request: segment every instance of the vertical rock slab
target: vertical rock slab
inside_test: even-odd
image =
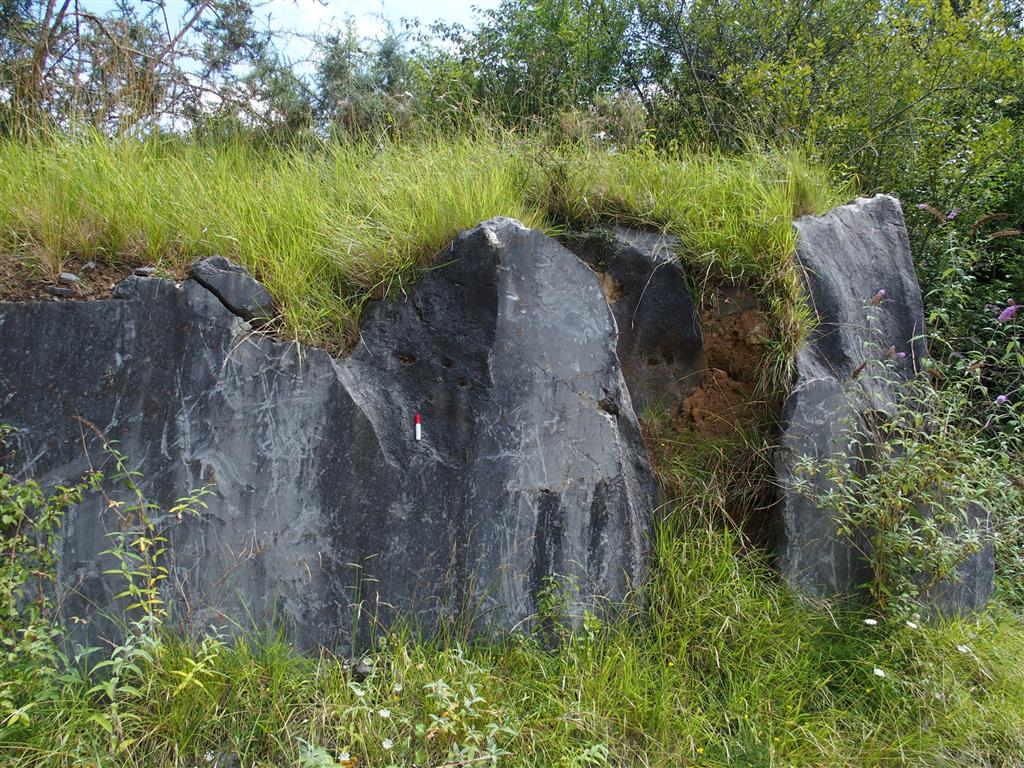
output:
[[[781,441],[773,459],[781,491],[778,518],[778,566],[788,581],[805,594],[819,599],[854,592],[871,575],[863,553],[867,542],[853,542],[839,535],[831,515],[794,490],[794,469],[802,457],[822,459],[847,450],[849,430],[863,426],[864,409],[888,412],[897,386],[916,374],[925,354],[923,305],[900,205],[896,198],[882,195],[859,199],[819,217],[807,216],[796,221],[797,257],[805,275],[810,302],[819,320],[816,328],[797,355],[795,385],[783,404]],[[930,597],[940,609],[952,611],[977,607],[985,603],[992,586],[992,555],[987,550],[963,565],[960,583],[940,586]],[[863,402],[852,403],[844,387],[856,377],[863,393]],[[888,371],[883,377],[872,362],[888,360]],[[811,479],[820,489],[827,489],[827,478]],[[987,519],[971,514],[976,524],[987,525]]]
[[[427,631],[467,613],[477,629],[508,628],[529,622],[548,583],[571,584],[570,611],[575,614],[619,600],[645,577],[647,542],[657,491],[615,353],[616,327],[595,275],[556,241],[500,218],[461,235],[405,297],[369,306],[357,348],[346,361],[256,335],[240,316],[258,316],[195,278],[181,283],[133,276],[120,284],[111,300],[68,303],[0,304],[0,421],[18,428],[18,472],[50,484],[72,481],[92,462],[101,463],[97,432],[112,438],[144,473],[142,490],[163,508],[194,487],[209,486],[208,508],[197,518],[156,520],[168,540],[166,598],[182,629],[215,625],[244,630],[281,622],[300,647],[360,645],[401,616]],[[118,633],[120,582],[109,574],[109,533],[121,523],[101,498],[89,498],[68,517],[63,530],[59,586],[66,615],[84,617],[88,640]],[[235,296],[263,297],[260,287],[231,265],[218,264]],[[415,440],[413,418],[422,414],[423,440]]]
[[[618,355],[635,407],[640,411],[650,407],[674,408],[700,385],[706,362],[698,309],[692,295],[684,267],[673,254],[678,241],[669,236],[619,227],[579,238],[576,249],[580,256],[598,272],[618,326]]]
[[[375,304],[365,315],[362,338],[346,368],[356,380],[376,384],[362,404],[388,430],[409,431],[413,412],[422,412],[424,441],[411,456],[395,455],[399,464],[422,462],[434,485],[426,492],[437,499],[460,499],[450,511],[453,579],[458,588],[455,598],[484,620],[495,614],[522,619],[535,609],[538,593],[554,574],[569,580],[578,594],[572,611],[594,605],[587,595],[621,596],[644,573],[647,529],[656,493],[639,430],[615,355],[615,324],[596,278],[575,256],[551,239],[507,219],[496,219],[460,236],[440,261],[452,263],[418,281],[405,302]],[[442,473],[447,466],[454,470],[449,480]]]

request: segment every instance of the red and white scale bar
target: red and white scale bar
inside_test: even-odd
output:
[[[415,415],[415,441],[421,441],[422,437],[421,419],[421,415],[417,412]]]

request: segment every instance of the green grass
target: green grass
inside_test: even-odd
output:
[[[668,493],[690,500],[665,516],[656,529],[650,581],[616,617],[556,631],[556,642],[522,636],[469,641],[456,625],[430,640],[401,628],[379,639],[368,678],[357,678],[346,660],[328,654],[300,656],[279,636],[244,637],[230,643],[216,634],[190,641],[172,634],[118,651],[127,662],[109,689],[111,669],[89,669],[86,663],[56,681],[51,700],[40,696],[22,719],[0,721],[0,764],[14,768],[104,766],[346,766],[474,766],[582,768],[586,766],[921,766],[1024,766],[1024,621],[998,601],[985,613],[961,619],[877,619],[848,604],[800,604],[759,552],[724,522],[741,486],[759,471],[736,460],[758,450],[759,432],[703,439],[675,432],[671,422],[652,413],[650,440],[666,449],[654,455]],[[23,668],[11,667],[12,690],[33,685]],[[559,617],[556,599],[548,617]]]
[[[0,759],[7,766],[206,766],[206,754],[239,756],[241,765],[335,765],[315,756],[349,754],[361,766],[459,765],[546,766],[875,766],[1011,766],[1024,764],[1024,680],[1018,666],[1024,650],[1024,626],[1000,609],[976,619],[910,627],[901,622],[868,627],[853,613],[797,606],[763,562],[740,554],[736,537],[701,524],[671,531],[672,522],[659,538],[657,574],[646,593],[646,607],[637,606],[620,621],[602,626],[593,622],[550,651],[524,638],[499,644],[416,642],[400,634],[381,644],[371,677],[357,683],[337,657],[298,657],[273,637],[235,644],[167,642],[138,675],[125,675],[116,711],[102,693],[86,694],[90,682],[68,684],[56,701],[35,708],[30,725],[3,729]],[[503,754],[497,762],[459,763],[489,746]]]
[[[657,153],[646,149],[607,153],[580,146],[551,147],[520,135],[484,134],[402,143],[330,143],[311,150],[258,148],[244,142],[206,146],[171,139],[115,142],[93,135],[0,144],[0,255],[54,276],[70,256],[115,262],[154,263],[179,276],[195,257],[218,253],[230,256],[254,271],[277,299],[287,333],[302,342],[343,349],[355,339],[360,310],[367,300],[405,287],[460,231],[494,215],[506,215],[556,234],[561,228],[617,222],[653,227],[681,237],[681,255],[695,267],[698,281],[710,274],[744,278],[773,304],[780,355],[791,351],[806,318],[800,315],[796,277],[790,259],[795,243],[790,221],[799,214],[824,211],[841,197],[823,171],[793,153],[736,156]]]
[[[372,674],[360,682],[338,657],[296,655],[279,637],[185,640],[174,636],[137,648],[113,689],[107,671],[82,668],[60,679],[52,699],[0,724],[0,763],[6,766],[450,766],[488,765],[569,768],[589,766],[1024,766],[1024,623],[1003,606],[964,620],[864,623],[865,614],[845,605],[801,605],[743,537],[724,524],[734,506],[755,500],[766,444],[756,425],[739,438],[703,439],[673,434],[671,421],[650,415],[648,426],[664,484],[698,509],[668,514],[656,535],[651,580],[618,618],[603,624],[591,619],[552,647],[525,637],[468,642],[456,632],[428,641],[401,630],[380,641]],[[544,146],[520,136],[485,135],[405,144],[331,144],[312,151],[164,142],[112,143],[91,136],[30,144],[0,143],[0,255],[52,275],[71,256],[127,263],[154,262],[178,276],[194,257],[222,252],[254,269],[279,301],[286,331],[301,341],[342,349],[353,337],[365,301],[407,286],[459,230],[494,215],[509,215],[550,231],[615,222],[654,227],[678,235],[697,284],[722,276],[743,279],[770,302],[775,325],[768,377],[778,381],[807,322],[792,261],[794,215],[822,211],[840,200],[825,173],[791,153],[730,157]]]

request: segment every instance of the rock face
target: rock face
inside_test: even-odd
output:
[[[611,232],[597,233],[582,240],[578,250],[579,255],[599,273],[619,329],[618,354],[634,405],[639,412],[651,407],[674,408],[700,385],[702,372],[707,368],[699,317],[684,268],[672,252],[677,242],[671,237],[617,227]]]
[[[274,315],[272,298],[266,288],[252,278],[248,271],[221,256],[217,256],[199,260],[190,266],[189,276],[211,291],[231,312],[248,321],[263,321],[271,319]]]
[[[881,195],[840,207],[821,217],[803,217],[796,222],[799,261],[805,272],[811,303],[818,316],[817,328],[797,355],[797,378],[782,410],[782,436],[774,460],[781,491],[779,518],[779,568],[800,592],[818,598],[853,592],[871,576],[861,551],[866,544],[854,544],[840,537],[830,515],[793,489],[794,469],[801,457],[823,458],[846,449],[850,428],[861,423],[866,410],[888,411],[896,385],[914,375],[925,353],[923,303],[899,201]],[[993,561],[991,547],[964,564],[959,583],[940,585],[930,597],[941,610],[954,611],[982,606],[992,589]],[[862,396],[853,404],[844,386],[856,377]],[[988,525],[987,517],[975,509],[970,516],[976,525]],[[820,488],[827,488],[827,479],[820,477],[811,480]],[[888,361],[888,372],[883,375],[879,360]]]
[[[464,233],[401,301],[375,303],[366,310],[359,346],[346,361],[255,335],[241,317],[259,317],[263,288],[231,265],[200,266],[180,285],[158,278],[128,277],[107,301],[0,305],[0,420],[19,428],[19,472],[51,483],[71,481],[86,468],[82,436],[95,465],[103,462],[95,436],[76,416],[108,435],[145,473],[143,491],[163,507],[190,489],[209,485],[208,508],[198,517],[157,521],[168,539],[166,595],[176,620],[186,627],[251,627],[282,621],[299,647],[357,645],[401,614],[428,632],[450,617],[469,617],[476,628],[507,628],[529,620],[550,580],[570,585],[570,610],[598,609],[643,579],[656,488],[615,353],[616,326],[595,275],[560,244],[511,220],[495,219]],[[102,615],[116,608],[120,582],[103,573],[117,514],[91,497],[64,522],[59,582],[66,614],[89,618],[92,637],[112,630]],[[422,441],[413,437],[416,413],[422,414]]]

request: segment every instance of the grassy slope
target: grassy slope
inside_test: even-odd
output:
[[[168,640],[137,676],[126,672],[114,705],[87,681],[70,680],[59,700],[31,712],[30,721],[0,726],[0,763],[15,765],[212,765],[220,754],[238,754],[244,765],[332,765],[345,753],[360,766],[492,764],[456,762],[489,745],[506,753],[499,766],[849,765],[1024,765],[1024,626],[1004,608],[963,622],[867,625],[855,612],[798,605],[759,558],[744,552],[736,536],[702,521],[725,515],[731,470],[709,445],[698,462],[680,459],[674,484],[700,501],[695,515],[671,514],[657,537],[655,567],[646,593],[614,624],[589,623],[553,652],[524,639],[504,643],[418,642],[397,634],[382,647],[374,674],[357,684],[334,657],[295,658],[283,644],[265,638],[231,647],[209,638],[201,645]],[[52,273],[68,254],[156,262],[178,274],[194,255],[225,251],[255,269],[280,301],[288,329],[300,340],[336,345],[353,328],[361,305],[375,291],[398,288],[461,228],[500,213],[543,227],[616,220],[659,226],[683,237],[685,257],[702,271],[745,277],[775,303],[780,361],[802,329],[790,264],[793,214],[824,209],[833,201],[821,176],[792,155],[717,158],[550,149],[508,136],[413,145],[333,146],[311,153],[165,144],[111,146],[94,139],[34,146],[0,144],[0,252]]]
[[[796,606],[767,568],[741,553],[734,537],[697,526],[659,537],[659,568],[646,596],[648,604],[609,626],[590,625],[552,652],[526,640],[502,644],[423,643],[396,636],[383,645],[370,678],[356,683],[337,658],[295,658],[284,644],[264,638],[230,648],[208,640],[203,646],[169,642],[139,676],[125,675],[114,712],[103,693],[85,694],[89,683],[69,685],[60,701],[34,710],[32,723],[4,733],[0,756],[6,765],[204,766],[212,764],[207,755],[238,755],[242,765],[331,765],[347,753],[358,765],[657,766],[1021,765],[1024,760],[1024,681],[1017,666],[1024,651],[1024,634],[1018,620],[999,610],[973,620],[913,628],[902,623],[867,627],[854,615]],[[459,763],[490,744],[504,755],[496,762]]]
[[[837,200],[824,175],[793,154],[734,157],[688,155],[669,157],[642,150],[617,153],[574,147],[553,148],[508,134],[483,135],[403,144],[331,144],[316,151],[258,150],[246,144],[206,147],[166,141],[112,143],[93,136],[27,145],[15,142],[0,143],[0,253],[54,276],[68,255],[159,264],[179,276],[192,258],[213,253],[227,254],[254,270],[279,302],[287,331],[302,342],[342,349],[354,340],[360,308],[369,297],[398,290],[461,230],[494,215],[507,215],[544,229],[617,221],[654,227],[677,234],[684,241],[683,253],[701,277],[709,270],[747,279],[774,303],[779,360],[784,360],[803,326],[795,311],[797,282],[789,261],[793,248],[792,217],[825,210]]]

